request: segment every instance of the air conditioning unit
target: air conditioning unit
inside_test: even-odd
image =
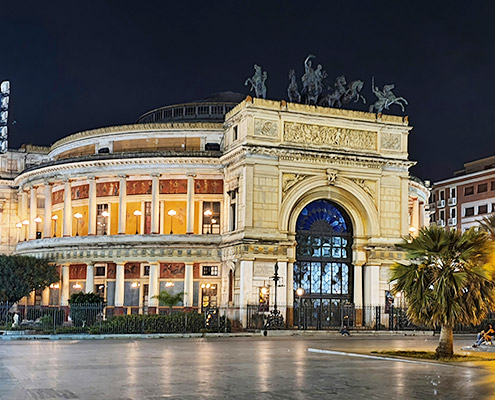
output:
[[[454,218],[449,218],[448,220],[448,224],[449,226],[453,226],[457,225],[457,220],[454,216]]]
[[[440,208],[446,207],[445,206],[445,200],[438,200],[437,203],[437,207]]]
[[[456,197],[452,197],[454,198],[449,198],[448,201],[448,205],[451,206],[455,206],[457,204],[457,200]]]
[[[437,226],[441,227],[445,227],[445,220],[441,220],[437,221]]]

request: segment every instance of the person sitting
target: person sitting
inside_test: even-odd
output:
[[[476,342],[473,345],[473,347],[477,347],[482,344],[486,342],[491,343],[493,335],[494,337],[495,331],[493,328],[492,324],[488,324],[487,330],[483,330],[479,333],[478,333]]]

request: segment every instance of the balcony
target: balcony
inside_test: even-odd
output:
[[[449,218],[448,221],[448,226],[456,226],[457,224],[457,218],[453,217],[455,218]]]
[[[457,200],[456,197],[451,197],[453,198],[449,198],[448,201],[448,205],[451,206],[455,206],[457,204]]]
[[[438,200],[437,203],[437,208],[444,208],[445,206],[445,200],[441,199],[443,200]]]
[[[152,261],[175,262],[216,261],[221,260],[221,252],[220,245],[222,241],[221,235],[212,234],[196,235],[121,235],[83,236],[55,238],[50,238],[20,242],[17,244],[15,253],[19,255],[29,255],[54,260],[60,263],[116,262],[121,261],[152,262]]]

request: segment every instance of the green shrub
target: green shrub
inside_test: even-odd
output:
[[[79,292],[72,294],[69,300],[70,308],[70,315],[74,326],[79,327],[84,327],[93,325],[99,317],[103,316],[103,310],[105,306],[104,300],[99,294]]]
[[[176,313],[162,315],[158,314],[142,315],[139,314],[115,316],[99,324],[95,324],[88,329],[89,333],[98,334],[104,333],[115,334],[165,333],[198,333],[203,330],[210,331],[218,331],[217,327],[210,327],[206,326],[204,315],[193,312],[178,312]],[[225,327],[228,333],[231,331],[231,321],[222,316],[220,319],[220,331],[225,333]]]

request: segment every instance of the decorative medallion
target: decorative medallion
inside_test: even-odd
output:
[[[259,136],[270,137],[274,138],[277,137],[277,122],[275,121],[271,121],[259,119],[255,119],[254,135]]]
[[[400,151],[401,149],[401,136],[400,134],[390,133],[382,133],[381,138],[381,147],[384,149],[395,150]]]

